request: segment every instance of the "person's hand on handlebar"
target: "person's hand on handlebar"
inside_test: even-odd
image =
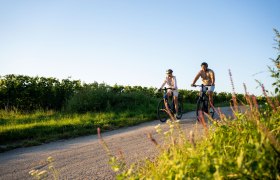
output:
[[[195,84],[191,84],[192,87],[196,87],[196,85]]]

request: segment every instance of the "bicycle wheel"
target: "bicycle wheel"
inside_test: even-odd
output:
[[[208,113],[209,105],[209,101],[208,97],[203,97],[205,98],[203,102],[203,111],[206,113]]]
[[[213,107],[211,106],[210,105],[209,112],[211,117],[214,118],[215,110],[212,108],[214,107],[214,103],[213,102]]]
[[[177,118],[176,116],[177,119],[181,119],[183,114],[183,105],[182,101],[178,101],[178,107]]]
[[[203,111],[208,114],[209,114],[209,115],[213,120],[215,112],[213,108],[214,106],[213,104],[213,107],[210,105],[208,97],[204,100],[204,110]]]
[[[161,122],[165,122],[169,117],[165,109],[166,109],[165,107],[164,100],[161,100],[158,104],[157,110],[157,114],[158,118]]]
[[[200,121],[199,117],[201,113],[203,116],[204,106],[204,101],[199,97],[197,101],[196,116],[198,121]]]

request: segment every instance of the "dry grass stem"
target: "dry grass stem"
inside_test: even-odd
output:
[[[157,146],[159,145],[155,139],[153,138],[151,133],[147,133],[147,137],[151,140],[151,142]]]
[[[194,139],[194,135],[193,131],[190,131],[189,136],[190,134],[190,143],[194,146],[192,147],[196,148],[196,144]]]

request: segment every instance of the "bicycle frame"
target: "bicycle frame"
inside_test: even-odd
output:
[[[210,116],[213,118],[214,116],[214,112],[213,108],[211,112],[210,108],[212,108],[210,104],[208,95],[206,94],[209,89],[210,86],[206,86],[202,84],[203,85],[193,85],[196,87],[200,87],[200,96],[198,97],[197,104],[197,108],[196,113],[198,121],[199,119],[199,111],[202,111],[206,113],[210,112]]]
[[[175,115],[175,106],[173,96],[173,92],[171,92],[171,97],[168,97],[167,92],[167,90],[170,90],[168,89],[172,90],[172,88],[166,88],[166,87],[162,90],[164,90],[164,96],[163,97],[165,101],[167,104],[168,109],[169,109],[173,116],[174,113]],[[172,99],[172,103],[171,105],[168,98],[171,98]]]
[[[166,88],[166,87],[162,90],[164,91],[163,95],[163,99],[160,100],[158,105],[157,112],[158,117],[161,122],[165,122],[168,118],[168,117],[172,119],[173,120],[179,119],[182,117],[183,107],[183,103],[178,101],[178,116],[175,118],[174,116],[176,112],[175,107],[175,105],[173,97],[173,93],[172,91],[172,95],[169,97],[173,99],[172,100],[170,103],[169,98],[167,94],[167,90],[169,89],[174,90],[171,88]]]

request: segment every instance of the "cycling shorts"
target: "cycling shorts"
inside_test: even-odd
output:
[[[206,85],[206,87],[207,87],[209,92],[214,92],[215,86],[214,85],[210,86]],[[205,91],[205,90],[206,89],[202,90]],[[205,88],[205,87],[204,86],[204,88]]]
[[[171,92],[173,92],[173,96],[178,97],[178,90],[174,90],[168,89],[168,93]]]

